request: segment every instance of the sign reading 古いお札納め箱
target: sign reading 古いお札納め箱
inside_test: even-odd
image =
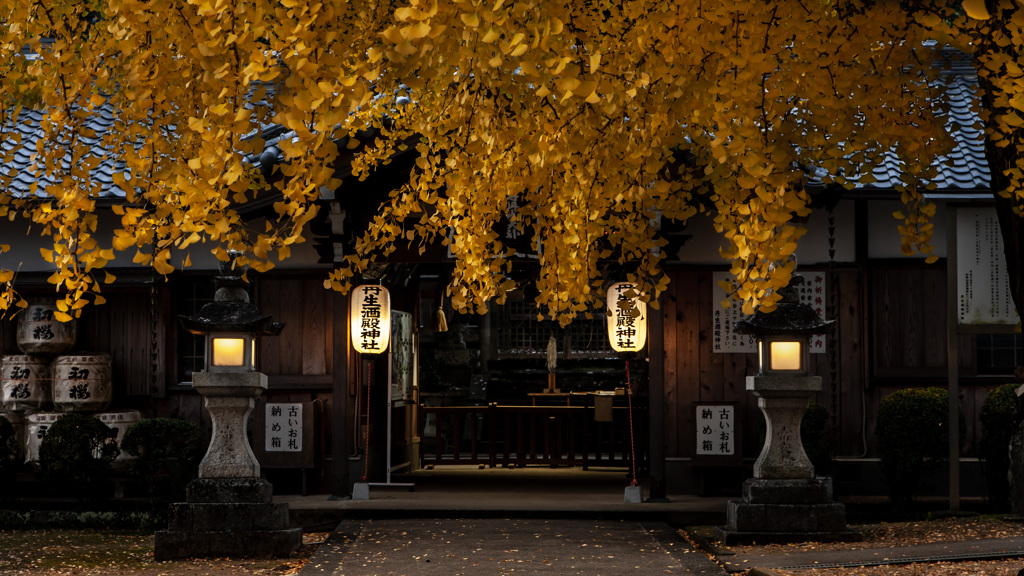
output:
[[[302,435],[303,422],[302,403],[266,403],[266,416],[265,451],[270,452],[302,452]]]

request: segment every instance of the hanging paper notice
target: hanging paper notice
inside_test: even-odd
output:
[[[265,451],[270,452],[302,452],[302,403],[267,403],[266,408],[266,430]]]
[[[999,225],[995,208],[958,208],[956,212],[957,248],[958,320],[961,325],[1016,325],[1019,321],[1009,289]]]
[[[397,311],[391,311],[391,382],[392,390],[391,397],[392,401],[409,399],[412,391],[413,343],[412,313]]]
[[[742,313],[740,304],[732,301],[730,307],[724,309],[720,303],[727,298],[726,292],[721,286],[721,281],[734,278],[729,272],[713,272],[713,305],[714,309],[713,320],[712,344],[714,353],[756,353],[756,344],[753,336],[737,334],[734,328],[736,323],[745,318]],[[811,306],[822,319],[826,320],[826,281],[824,272],[800,271],[805,281],[796,288],[801,302]],[[826,349],[825,335],[813,335],[810,340],[810,353],[824,353]]]

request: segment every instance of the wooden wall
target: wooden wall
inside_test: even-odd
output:
[[[255,278],[253,284],[253,301],[261,313],[271,315],[276,322],[285,322],[281,335],[262,337],[258,342],[257,365],[268,377],[269,390],[258,399],[255,410],[262,410],[266,403],[314,402],[316,412],[314,424],[315,459],[317,467],[323,471],[325,461],[332,453],[334,393],[336,377],[346,379],[346,372],[336,370],[339,354],[343,364],[347,348],[344,344],[347,308],[345,297],[323,288],[323,275],[315,273],[301,274],[284,273],[262,275]],[[211,428],[209,414],[202,406],[202,399],[192,388],[169,383],[165,397],[157,401],[153,412],[158,416],[180,418],[196,422],[209,432]],[[309,476],[309,489],[318,492],[331,491],[329,475],[319,473]],[[171,367],[177,363],[172,356],[165,360]],[[169,310],[170,317],[176,317],[177,311]]]
[[[148,409],[153,396],[158,395],[158,388],[163,376],[162,358],[164,341],[161,315],[159,309],[159,290],[155,293],[148,284],[108,288],[104,293],[108,303],[98,306],[87,306],[78,320],[76,344],[68,354],[83,352],[95,352],[110,353],[112,360],[111,380],[113,389],[110,410],[133,409]],[[4,355],[21,353],[17,346],[16,333],[18,316],[0,322],[0,343]],[[29,298],[44,300],[49,297],[31,286],[22,293]]]
[[[813,371],[823,379],[823,390],[815,400],[837,416],[836,455],[843,457],[876,456],[874,425],[880,400],[890,394],[905,387],[946,386],[946,288],[945,266],[902,262],[875,262],[865,271],[849,266],[838,269],[829,288],[829,316],[836,321],[835,334],[827,339],[831,354],[811,354]],[[712,315],[714,311],[712,269],[680,266],[669,271],[671,282],[663,298],[665,387],[664,406],[666,455],[670,458],[692,457],[695,444],[694,402],[740,402],[744,418],[743,456],[756,457],[760,450],[758,435],[762,419],[755,400],[745,389],[745,377],[756,372],[755,354],[712,353]],[[972,456],[982,433],[977,417],[989,389],[1008,380],[978,377],[974,373],[973,336],[960,336],[961,395],[967,426],[967,438],[963,445],[964,456]]]

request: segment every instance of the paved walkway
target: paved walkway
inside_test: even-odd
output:
[[[400,518],[505,518],[516,517],[656,521],[669,522],[675,525],[712,525],[724,523],[727,497],[701,497],[687,494],[669,495],[667,501],[630,504],[624,502],[624,491],[629,482],[625,471],[612,469],[584,471],[564,468],[480,469],[473,467],[451,467],[443,470],[396,477],[396,481],[414,483],[414,488],[371,486],[369,500],[330,500],[327,495],[294,496],[286,495],[275,496],[275,501],[289,503],[293,526],[329,530],[342,520]],[[642,492],[646,501],[651,494],[645,485]]]
[[[750,574],[772,574],[771,570],[832,567],[849,567],[935,561],[1024,557],[1024,537],[927,544],[892,548],[772,554],[732,554],[727,548],[714,553],[717,563],[682,539],[671,526],[723,525],[726,497],[704,498],[688,495],[669,495],[668,501],[627,504],[622,501],[627,476],[621,471],[588,471],[553,469],[482,470],[466,467],[421,473],[400,479],[415,483],[415,490],[372,487],[370,500],[329,500],[326,495],[274,497],[290,504],[293,524],[322,529],[337,528],[302,569],[300,576],[394,576],[587,575],[684,575],[717,576],[761,567]]]
[[[723,569],[694,548],[665,523],[629,521],[514,519],[386,519],[382,520],[343,521],[300,572],[300,576],[476,576],[509,575],[614,576],[683,575],[718,576],[726,574]]]
[[[507,518],[457,519],[411,519],[344,520],[304,567],[298,576],[488,576],[492,575],[631,576],[670,575],[719,576],[750,570],[750,574],[768,575],[774,570],[788,570],[1024,557],[1024,537],[996,538],[957,542],[942,542],[887,548],[764,554],[733,554],[722,550],[715,553],[717,563],[679,536],[677,531],[664,522],[627,520]]]
[[[954,561],[1024,557],[1024,538],[996,538],[967,541],[940,542],[898,547],[854,550],[816,551],[785,554],[719,554],[715,557],[732,573],[754,568],[783,569],[800,569],[884,565],[942,561]]]

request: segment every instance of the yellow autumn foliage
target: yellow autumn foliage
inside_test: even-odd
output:
[[[393,193],[355,248],[324,285],[341,290],[399,242],[445,242],[457,259],[449,293],[455,307],[478,311],[513,288],[509,250],[493,230],[513,197],[539,256],[539,309],[565,322],[595,306],[607,259],[631,264],[644,294],[654,299],[666,286],[656,222],[711,211],[746,311],[774,308],[777,288],[788,283],[810,201],[804,186],[812,169],[850,187],[889,151],[899,154],[906,177],[900,223],[905,252],[930,254],[932,205],[921,194],[939,156],[951,150],[936,80],[934,38],[975,53],[990,105],[986,133],[1001,146],[1023,149],[1024,80],[1013,56],[1023,48],[1024,13],[1007,0],[986,20],[969,19],[946,2],[918,2],[914,13],[893,2],[846,0],[705,2],[634,0],[612,2],[477,0],[338,1],[298,0],[103,0],[0,0],[0,126],[11,126],[25,107],[44,111],[35,165],[54,182],[34,197],[14,197],[0,174],[0,216],[20,220],[53,239],[54,283],[71,303],[96,296],[101,287],[94,275],[119,251],[165,275],[176,269],[170,250],[211,241],[218,259],[239,251],[242,263],[265,271],[273,254],[285,257],[315,213],[320,190],[339,188],[332,169],[340,148],[357,150],[352,173],[363,177],[408,145],[420,154],[407,184]],[[96,242],[95,200],[102,190],[89,171],[105,159],[92,156],[86,118],[100,109],[114,116],[115,126],[101,137],[108,154],[124,162],[129,174],[114,179],[127,196],[110,247]],[[262,151],[261,126],[284,127],[274,192],[246,158]],[[278,193],[267,229],[250,230],[238,212],[241,204]],[[1024,201],[1024,153],[1004,193]],[[0,311],[17,302],[6,270],[1,274]]]

